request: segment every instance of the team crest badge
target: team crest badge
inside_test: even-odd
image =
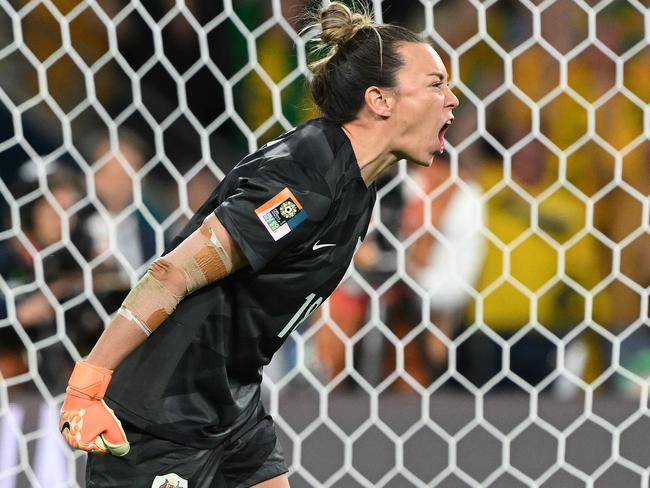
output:
[[[188,488],[188,481],[182,478],[173,472],[168,474],[156,476],[150,488]]]
[[[285,187],[284,189],[255,210],[257,216],[275,241],[286,235],[307,219],[307,214],[305,210],[290,190]]]

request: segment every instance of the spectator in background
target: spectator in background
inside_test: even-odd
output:
[[[418,336],[418,343],[426,368],[426,375],[421,382],[426,384],[447,370],[447,341],[441,337],[453,340],[481,268],[484,255],[484,244],[481,232],[481,192],[479,186],[465,170],[460,172],[460,180],[453,181],[448,155],[439,159],[431,168],[415,168],[413,177],[421,192],[431,197],[430,204],[420,196],[420,192],[411,192],[402,214],[402,240],[419,231],[426,229],[406,250],[406,271],[424,291],[428,297],[431,323],[441,336],[429,333]],[[425,210],[425,205],[430,205],[430,215]]]
[[[396,234],[401,234],[402,243],[421,228],[427,229],[406,251],[406,271],[428,295],[431,316],[422,317],[418,299],[409,286],[399,282],[380,297],[380,310],[387,323],[401,337],[419,323],[431,320],[432,325],[451,340],[462,318],[469,296],[468,290],[473,287],[481,268],[483,256],[483,241],[480,231],[481,226],[480,189],[467,170],[461,171],[462,184],[451,181],[451,170],[448,157],[441,157],[433,166],[414,170],[414,179],[423,194],[436,196],[431,199],[430,223],[425,222],[424,202],[418,193],[410,192],[403,186],[400,200],[381,206],[393,210],[398,209],[395,228],[389,224],[390,215],[382,216],[382,222]],[[347,278],[330,297],[329,317],[332,323],[327,322],[316,332],[316,347],[325,378],[330,381],[345,369],[345,346],[342,339],[352,337],[367,323],[370,297],[354,278]],[[423,385],[427,385],[447,368],[447,347],[439,338],[427,332],[406,346],[405,370]],[[354,259],[355,269],[372,286],[378,286],[396,272],[396,263],[375,232],[371,232],[359,249]],[[363,358],[355,357],[355,367],[372,383],[391,373],[395,365],[391,347],[378,346],[365,335],[361,344]],[[382,358],[377,364],[368,365],[379,352]]]
[[[646,141],[624,157],[622,176],[631,189],[630,193],[618,189],[611,192],[597,208],[596,213],[602,213],[603,221],[601,228],[608,238],[621,245],[624,240],[620,255],[620,275],[607,287],[616,306],[611,308],[611,330],[622,338],[622,332],[629,327],[639,326],[621,342],[620,365],[644,379],[650,377],[650,319],[647,308],[643,308],[643,292],[650,290],[650,232],[638,232],[644,224],[642,200],[650,195],[650,141]],[[638,386],[626,381],[620,381],[619,386],[626,394],[635,396],[639,395]],[[603,220],[608,214],[610,219]]]
[[[35,252],[40,252],[44,282],[38,290],[15,297],[16,318],[31,340],[36,341],[55,335],[57,328],[55,309],[43,292],[45,285],[59,305],[83,292],[83,270],[71,250],[72,246],[83,255],[88,252],[89,239],[84,233],[77,213],[69,213],[72,206],[80,200],[82,192],[79,176],[56,162],[49,165],[52,171],[47,180],[48,189],[55,202],[44,196],[39,197],[21,209],[21,229]],[[33,283],[36,279],[36,256],[16,238],[6,242],[0,254],[0,273],[10,288]],[[38,351],[38,370],[47,386],[56,394],[63,391],[67,369],[74,363],[61,344],[56,344]],[[14,375],[26,371],[24,344],[10,328],[0,329],[3,355],[2,373]],[[101,322],[80,319],[80,315],[66,315],[66,334],[84,354],[101,333]],[[70,238],[63,247],[63,220],[60,211],[65,212]],[[19,183],[33,186],[33,182],[23,180]],[[7,307],[3,301],[2,308]]]
[[[90,143],[90,158],[93,162],[95,190],[100,210],[92,213],[88,218],[87,229],[93,240],[93,257],[102,257],[102,274],[106,283],[113,282],[115,287],[127,291],[130,287],[129,278],[131,272],[139,273],[145,263],[156,254],[156,237],[154,229],[149,221],[153,218],[145,194],[142,199],[146,206],[138,205],[134,200],[134,187],[141,182],[135,177],[145,162],[146,148],[137,135],[129,132],[121,131],[118,148],[112,148],[108,138],[100,138]],[[149,215],[145,218],[144,209]]]
[[[470,303],[468,321],[480,320],[506,340],[522,328],[537,323],[561,337],[586,319],[583,297],[565,281],[551,282],[561,272],[558,252],[552,244],[562,245],[584,228],[586,210],[583,203],[563,188],[544,196],[537,209],[537,232],[529,233],[533,224],[531,205],[517,192],[507,186],[487,200],[487,227],[489,238],[485,262],[476,288],[480,292],[491,289],[483,295],[482,317],[477,317],[474,304]],[[538,384],[556,367],[556,345],[537,332],[531,331],[515,343],[510,350],[510,370],[532,385]],[[557,178],[551,154],[537,141],[532,141],[513,156],[512,163],[512,177],[515,184],[532,198],[540,196]],[[501,346],[483,334],[473,334],[467,341],[463,357],[459,358],[459,370],[474,383],[483,385],[501,370]],[[600,264],[601,257],[594,238],[587,235],[570,246],[565,255],[563,271],[570,279],[588,289],[604,277]],[[481,183],[484,188],[491,188],[502,179],[502,168],[500,162],[484,165]],[[605,300],[595,304],[593,312],[594,318],[603,318],[607,312],[607,304]],[[522,290],[538,294],[536,309],[531,307],[530,298]],[[583,362],[574,373],[583,374],[586,366]],[[504,263],[508,263],[508,272],[504,281]]]

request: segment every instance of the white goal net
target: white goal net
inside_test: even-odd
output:
[[[378,183],[378,199],[370,232],[340,288],[288,341],[270,366],[264,381],[266,404],[274,417],[290,470],[291,487],[649,487],[648,418],[650,247],[650,8],[649,0],[374,0],[366,4],[378,20],[401,23],[427,37],[443,57],[460,103],[444,155],[428,170],[401,163]],[[315,114],[305,88],[311,31],[300,34],[300,16],[320,2],[305,0],[85,0],[0,0],[0,486],[13,488],[27,486],[84,486],[84,454],[69,449],[57,433],[58,412],[71,366],[89,350],[131,286],[238,158]]]

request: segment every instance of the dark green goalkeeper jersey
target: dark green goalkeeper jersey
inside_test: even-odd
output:
[[[238,431],[254,412],[260,401],[262,370],[292,331],[330,295],[346,273],[356,248],[366,234],[376,196],[374,185],[366,188],[349,140],[340,127],[318,118],[288,132],[245,158],[229,173],[170,246],[174,247],[198,227],[207,215],[213,211],[238,245],[250,264],[223,280],[199,290],[181,302],[170,318],[116,369],[106,399],[118,416],[156,436],[199,448],[215,447]]]

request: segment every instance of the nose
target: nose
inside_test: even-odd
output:
[[[459,100],[449,87],[447,85],[447,92],[445,102],[445,107],[454,108],[456,108],[459,104]]]

